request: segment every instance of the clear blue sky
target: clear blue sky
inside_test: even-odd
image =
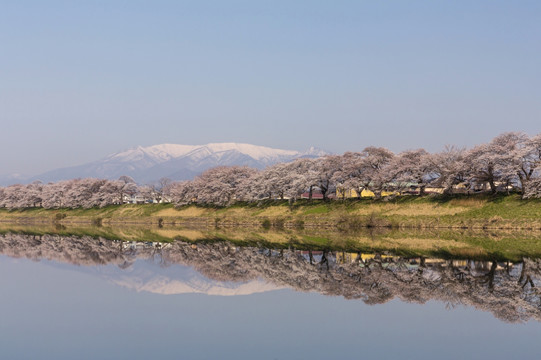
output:
[[[371,145],[386,146],[394,151],[422,147],[434,152],[447,144],[467,146],[483,142],[504,131],[515,130],[535,134],[541,132],[541,1],[188,1],[0,1],[0,116],[2,139],[0,146],[0,174],[19,172],[34,174],[53,168],[83,163],[132,146],[165,143],[201,144],[211,142],[244,142],[274,147],[301,150],[313,145],[338,153]]]

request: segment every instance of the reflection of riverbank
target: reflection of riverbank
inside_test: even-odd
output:
[[[286,201],[249,203],[245,203],[223,208],[218,207],[189,205],[176,208],[171,204],[129,204],[109,206],[102,208],[51,209],[35,208],[28,208],[17,210],[0,209],[0,221],[5,222],[43,225],[56,223],[66,226],[80,226],[98,224],[113,226],[134,225],[140,226],[161,225],[175,225],[205,227],[219,226],[224,227],[242,227],[254,230],[264,227],[278,229],[294,229],[305,228],[355,230],[366,228],[423,229],[522,230],[541,231],[541,208],[538,200],[523,201],[518,195],[489,196],[478,193],[478,195],[451,197],[405,197],[376,201],[367,199],[325,202],[299,200],[291,205]]]
[[[471,258],[504,261],[520,261],[521,257],[541,258],[541,232],[518,231],[454,230],[415,229],[406,230],[378,228],[347,231],[316,229],[286,229],[276,230],[254,229],[239,227],[225,228],[212,226],[208,227],[156,226],[126,226],[116,227],[104,226],[68,227],[60,225],[52,226],[33,226],[0,224],[0,233],[20,233],[36,235],[85,236],[143,242],[160,242],[165,243],[177,240],[192,242],[209,242],[226,240],[241,246],[261,246],[287,249],[291,247],[317,250],[330,249],[349,252],[392,252],[398,255],[412,257],[417,256],[446,258]]]
[[[8,256],[35,260],[46,259],[62,263],[87,266],[114,265],[114,271],[108,267],[99,271],[112,282],[138,290],[165,294],[189,292],[199,292],[224,295],[246,294],[286,287],[301,291],[306,291],[361,300],[368,304],[379,304],[397,298],[410,302],[424,303],[430,300],[439,300],[451,305],[464,304],[491,312],[500,319],[513,322],[533,319],[541,321],[541,299],[537,290],[541,284],[541,260],[526,260],[517,263],[473,260],[450,260],[420,257],[406,257],[380,253],[372,254],[331,250],[304,250],[292,248],[246,247],[226,242],[202,243],[195,244],[178,241],[169,244],[153,243],[136,243],[87,237],[67,237],[48,235],[5,234],[0,237],[0,252]]]

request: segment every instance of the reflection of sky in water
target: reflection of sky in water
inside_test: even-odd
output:
[[[2,359],[37,359],[41,358],[70,359],[146,359],[153,358],[196,359],[318,359],[348,356],[355,358],[373,356],[377,358],[454,359],[505,359],[522,355],[537,359],[541,352],[539,338],[541,323],[531,321],[525,324],[508,324],[495,318],[489,313],[461,307],[448,310],[443,303],[431,302],[424,305],[410,304],[395,300],[382,305],[369,306],[360,301],[285,290],[261,292],[246,296],[210,296],[199,294],[162,295],[145,291],[139,292],[102,280],[112,278],[122,272],[109,265],[96,269],[48,262],[35,262],[1,256],[0,261],[0,278],[2,319],[0,325]],[[185,276],[189,279],[202,280],[190,268],[178,266],[158,269],[159,276]],[[150,267],[160,267],[146,260],[129,271],[145,274]]]
[[[281,287],[276,286],[262,280],[253,280],[245,282],[221,281],[208,279],[190,266],[175,264],[170,264],[164,267],[150,259],[143,260],[139,259],[129,266],[125,268],[121,268],[115,265],[79,268],[84,271],[89,273],[93,273],[115,284],[139,291],[146,291],[165,295],[193,293],[202,293],[210,295],[232,296],[237,295],[244,295],[280,289]]]

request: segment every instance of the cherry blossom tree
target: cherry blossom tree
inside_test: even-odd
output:
[[[159,203],[162,202],[169,202],[170,200],[170,193],[169,195],[171,185],[172,183],[171,179],[167,178],[168,177],[164,177],[160,179],[159,179],[157,183],[158,184],[155,184],[151,185],[152,191],[154,195],[155,200]]]
[[[435,178],[433,163],[431,157],[433,156],[423,149],[405,151],[395,156],[389,164],[388,168],[394,181],[399,189],[403,189],[407,187],[409,183],[413,183],[417,185],[419,189],[419,195],[424,195],[426,186]]]
[[[470,169],[471,179],[475,184],[481,185],[488,183],[492,193],[496,193],[500,188],[509,189],[510,186],[518,182],[518,158],[517,154],[520,153],[522,145],[526,140],[526,136],[521,133],[509,132],[496,136],[490,143],[478,145],[466,153],[465,160]]]
[[[363,160],[361,164],[361,172],[362,186],[367,189],[373,192],[376,198],[381,198],[381,192],[387,187],[389,182],[391,179],[389,165],[391,161],[394,157],[394,153],[385,148],[371,146],[364,149],[361,154]]]
[[[256,174],[252,179],[250,189],[250,198],[255,200],[262,199],[272,199],[277,198],[284,199],[285,176],[284,169],[286,164],[275,164],[277,165],[270,166]]]
[[[16,184],[9,186],[4,189],[4,194],[2,203],[2,207],[5,207],[9,209],[21,208],[27,205],[22,202],[24,194],[25,186],[21,184]]]
[[[541,177],[535,177],[537,178],[533,178],[528,181],[528,185],[523,192],[523,198],[527,199],[534,198],[541,198]]]
[[[25,191],[22,200],[24,204],[24,207],[41,207],[42,203],[42,197],[43,185],[41,181],[37,180],[25,186]]]
[[[65,207],[64,196],[66,185],[69,181],[62,181],[55,183],[50,183],[46,184],[43,188],[43,199],[42,206],[45,208],[60,208]]]
[[[196,200],[196,190],[195,192],[193,181],[183,181],[179,182],[173,182],[171,185],[169,190],[172,201],[176,206],[185,205],[190,203]]]
[[[324,157],[317,159],[313,161],[313,167],[309,173],[311,182],[318,188],[319,188],[323,196],[323,200],[326,200],[328,193],[331,188],[335,186],[334,180],[335,178],[334,174],[339,171],[341,164],[341,158],[342,157],[338,156],[329,155]]]
[[[521,141],[514,151],[515,165],[517,169],[517,173],[522,191],[523,197],[528,193],[535,192],[538,182],[536,179],[541,176],[541,133],[531,138],[527,139],[523,133],[520,139]],[[534,187],[531,189],[528,187]]]
[[[137,192],[137,186],[133,178],[126,176],[121,176],[118,181],[110,185],[117,187],[119,193],[118,198],[119,196],[119,203],[122,204],[125,202],[125,196],[134,196]]]
[[[142,185],[144,186],[139,186],[137,189],[137,195],[141,197],[144,202],[154,202],[155,199],[154,194],[154,189],[152,186],[146,185]],[[168,187],[168,192],[173,184],[173,181]],[[171,198],[171,193],[170,195],[169,191],[167,195],[170,200]]]
[[[138,186],[132,178],[124,175],[117,180],[93,179],[76,179],[44,184],[37,182],[25,185],[18,184],[0,188],[0,206],[11,209],[33,207],[56,208],[101,207],[113,204],[120,204],[137,194],[146,200],[160,201],[166,199],[178,205],[194,202],[205,204],[227,205],[237,201],[254,201],[264,199],[295,199],[308,190],[310,199],[315,189],[320,189],[325,200],[335,188],[340,193],[353,189],[360,195],[363,189],[372,191],[378,199],[384,189],[403,190],[413,182],[419,189],[419,194],[423,195],[428,184],[441,187],[444,193],[452,193],[457,185],[465,184],[467,189],[489,186],[492,193],[513,188],[521,190],[524,198],[541,197],[541,133],[529,139],[526,134],[518,132],[508,132],[497,136],[488,143],[478,145],[469,150],[448,146],[443,151],[431,154],[422,149],[404,151],[395,156],[390,150],[380,147],[369,146],[360,152],[348,152],[342,155],[332,155],[314,159],[301,158],[287,163],[276,164],[260,171],[246,167],[235,166],[210,169],[191,181],[173,183],[167,178],[161,179],[158,184],[150,187]]]
[[[435,178],[433,184],[436,186],[442,187],[444,194],[452,194],[454,186],[467,181],[468,169],[465,162],[465,149],[447,145],[443,151],[431,155],[430,158],[432,171]]]
[[[252,189],[254,189],[254,199],[269,197],[277,196],[281,199],[285,198],[296,199],[305,191],[315,187],[317,181],[314,168],[314,160],[302,158],[288,163],[276,164],[264,170],[257,176],[252,179]]]
[[[231,167],[219,166],[208,170],[194,179],[193,184],[196,202],[208,204],[214,204],[224,206],[240,200],[247,200],[247,195],[249,192],[250,178],[256,174],[257,170],[248,167],[232,166]]]
[[[364,158],[360,152],[347,152],[337,158],[338,164],[339,162],[338,169],[333,174],[333,180],[337,189],[337,197],[345,197],[345,192],[351,189],[355,190],[360,198],[360,196],[364,182],[362,176]]]

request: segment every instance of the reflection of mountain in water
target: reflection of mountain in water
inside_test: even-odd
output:
[[[156,266],[156,263],[142,260],[137,260],[132,265],[127,268],[113,267],[97,268],[96,271],[103,277],[115,284],[139,291],[145,291],[164,295],[190,293],[200,293],[223,296],[245,295],[276,290],[280,288],[260,279],[249,280],[244,282],[220,281],[209,279],[191,267],[187,266],[174,264],[170,266]]]
[[[162,294],[200,293],[223,296],[245,295],[280,289],[279,287],[260,279],[250,279],[242,282],[234,281],[225,281],[209,279],[189,266],[164,261],[161,255],[164,251],[163,247],[168,248],[171,244],[151,243],[132,243],[99,239],[88,237],[35,236],[10,234],[0,237],[0,253],[13,257],[37,260],[45,259],[75,265],[84,265],[88,267],[85,271],[93,273],[115,284],[136,290]],[[96,266],[98,265],[114,265],[112,266]]]
[[[328,295],[339,295],[349,299],[360,299],[369,304],[383,303],[397,297],[408,302],[424,303],[430,300],[444,301],[452,306],[462,304],[489,311],[502,320],[516,322],[531,319],[541,321],[541,299],[538,291],[541,275],[541,261],[526,259],[520,264],[472,261],[458,261],[431,259],[408,259],[393,257],[327,252],[316,252],[293,250],[277,250],[235,246],[227,243],[201,244],[196,245],[180,242],[170,244],[148,243],[131,243],[86,237],[34,236],[9,234],[0,237],[0,252],[9,256],[53,260],[58,262],[92,266],[106,264],[115,264],[117,269],[105,268],[103,275],[118,284],[141,290],[161,293],[200,292],[225,295],[244,294],[270,290],[285,286],[301,291],[314,291]],[[175,270],[163,272],[163,267]],[[140,264],[154,264],[148,267]]]

